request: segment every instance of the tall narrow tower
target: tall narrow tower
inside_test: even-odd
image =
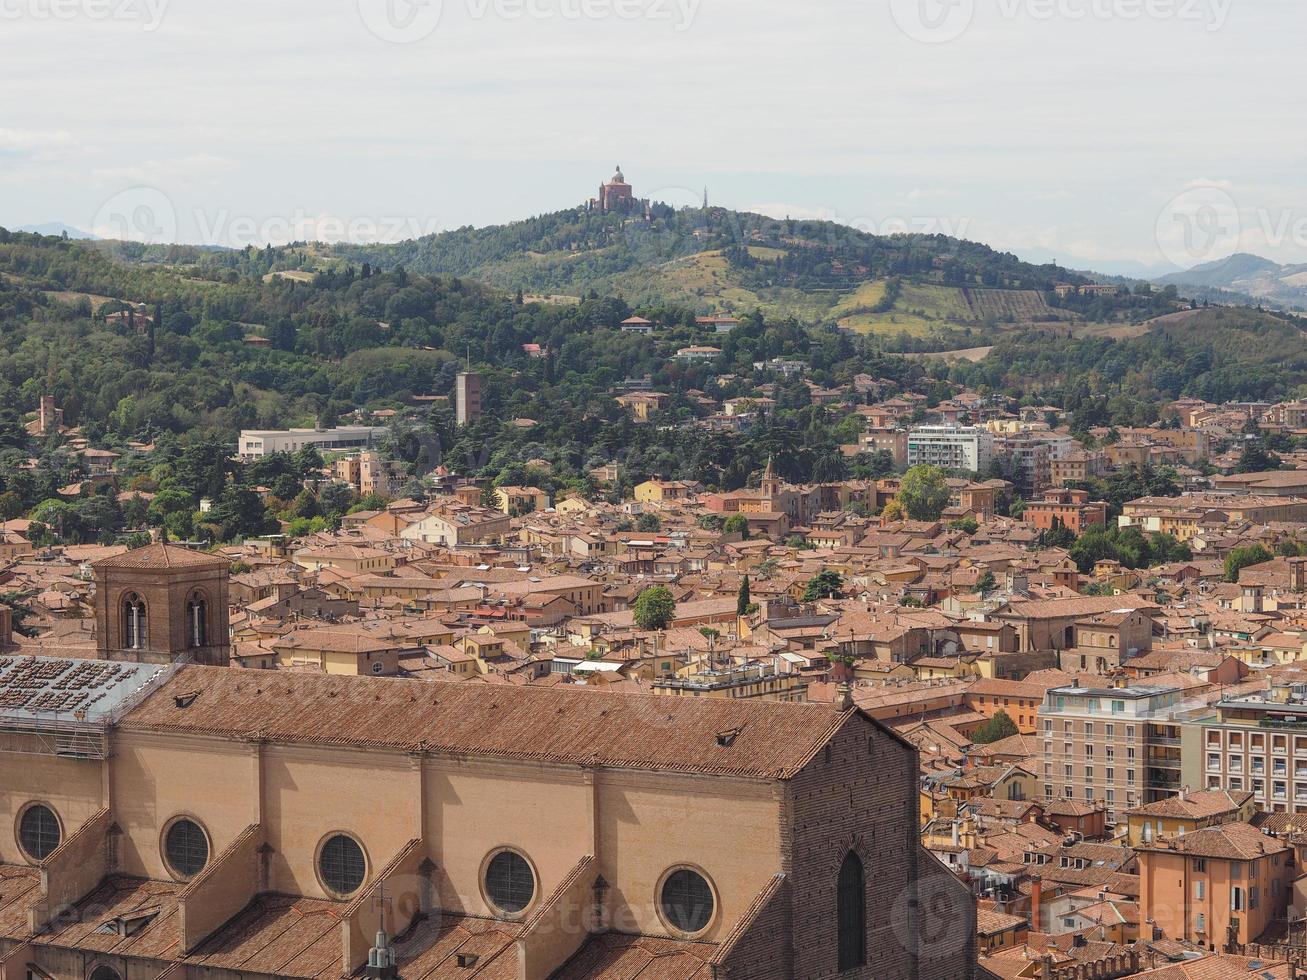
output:
[[[459,425],[467,425],[479,417],[482,411],[482,376],[470,370],[459,373],[456,380],[456,420]]]

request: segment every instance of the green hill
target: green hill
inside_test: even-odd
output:
[[[781,220],[719,208],[677,210],[655,203],[646,215],[600,214],[581,207],[492,228],[463,228],[393,245],[338,246],[330,254],[347,261],[385,269],[400,266],[422,273],[467,276],[490,285],[534,295],[615,294],[635,305],[687,304],[700,313],[762,311],[770,315],[792,316],[814,324],[837,324],[859,332],[923,337],[937,332],[997,323],[1055,322],[1075,315],[1053,308],[1044,299],[1055,283],[1088,281],[1054,265],[1036,266],[976,243],[935,235],[876,236],[828,221]]]

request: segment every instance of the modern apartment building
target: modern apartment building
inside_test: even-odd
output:
[[[333,451],[369,449],[380,443],[388,431],[384,426],[342,426],[330,429],[241,430],[237,454],[244,460],[255,459],[276,452],[294,452],[307,447],[314,447],[321,451]]]
[[[1307,813],[1307,685],[1278,686],[1260,694],[1244,694],[1217,702],[1209,711],[1185,724],[1183,781],[1194,788],[1252,792],[1259,807],[1266,812]]]
[[[1183,691],[1174,687],[1144,685],[1119,688],[1056,687],[1047,691],[1039,711],[1039,736],[1042,740],[1044,797],[1047,802],[1059,798],[1106,805],[1109,824],[1124,823],[1128,809],[1174,795],[1181,789],[1181,732],[1172,715],[1183,699]]]
[[[943,425],[920,426],[910,431],[908,438],[908,465],[929,464],[948,470],[968,472],[982,472],[987,469],[993,456],[993,435],[984,428]]]

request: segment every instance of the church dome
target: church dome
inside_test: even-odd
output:
[[[610,182],[613,184],[624,184],[625,182],[624,176],[619,165],[618,166],[615,173]]]

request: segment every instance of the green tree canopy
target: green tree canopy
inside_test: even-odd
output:
[[[938,467],[922,464],[910,468],[902,477],[897,499],[909,518],[918,521],[937,521],[949,502],[949,492],[944,471]]]
[[[843,577],[836,571],[824,569],[809,581],[802,602],[815,602],[823,599],[839,597],[842,593],[843,587]]]
[[[999,709],[990,719],[978,727],[971,737],[974,744],[989,744],[1020,733],[1018,728],[1011,718],[1003,709]]]
[[[673,595],[666,586],[653,586],[640,593],[636,600],[633,608],[635,624],[639,629],[649,631],[667,629],[675,617],[676,605]]]
[[[1225,581],[1229,583],[1237,583],[1243,568],[1263,563],[1272,559],[1272,554],[1263,545],[1248,545],[1235,548],[1227,556],[1225,560]]]

